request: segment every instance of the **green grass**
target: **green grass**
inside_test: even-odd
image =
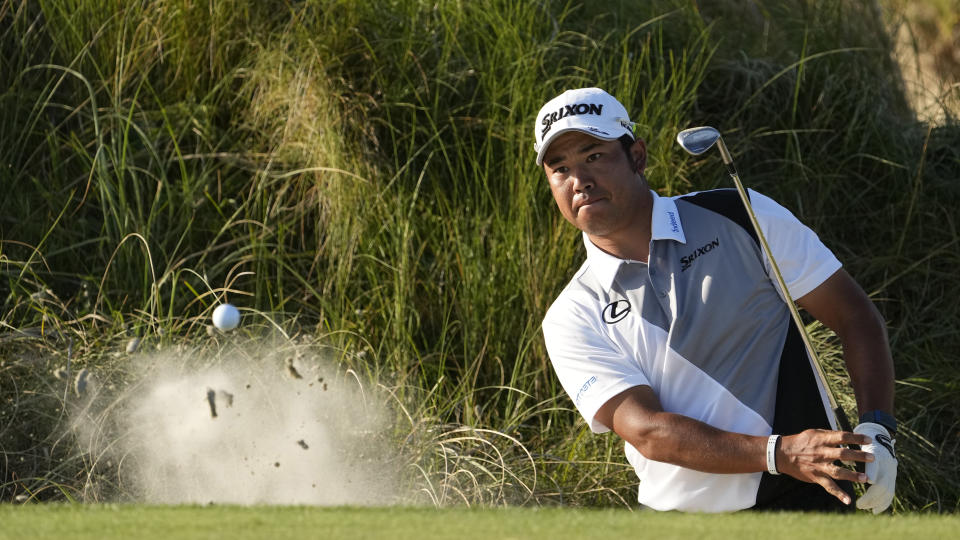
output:
[[[897,372],[901,472],[896,511],[955,511],[960,505],[960,413],[957,409],[960,239],[960,156],[955,113],[938,126],[917,122],[905,102],[885,26],[868,1],[762,2],[617,1],[361,2],[346,0],[109,3],[101,0],[39,1],[0,0],[0,352],[0,499],[104,501],[132,499],[120,469],[95,468],[103,456],[78,442],[71,429],[69,392],[50,373],[68,364],[96,372],[117,404],[134,377],[137,355],[124,352],[131,339],[141,339],[141,350],[188,348],[218,360],[227,341],[206,335],[212,306],[227,299],[244,309],[242,337],[322,356],[375,392],[396,414],[390,431],[412,490],[432,503],[631,505],[636,481],[614,436],[591,437],[552,373],[539,330],[540,318],[584,256],[576,234],[559,216],[533,160],[531,122],[542,102],[569,86],[601,85],[625,101],[649,146],[649,182],[664,195],[726,184],[717,156],[691,160],[672,142],[677,130],[706,123],[722,129],[746,183],[775,197],[813,226],[875,300],[888,321]],[[834,336],[815,325],[813,331],[843,405],[854,406]]]
[[[212,538],[274,538],[389,539],[532,539],[536,538],[605,539],[612,537],[677,538],[798,539],[821,539],[826,537],[891,539],[912,536],[935,539],[955,537],[960,520],[957,516],[838,516],[789,513],[777,514],[693,515],[637,511],[545,508],[533,509],[323,508],[295,507],[155,507],[134,505],[106,506],[55,506],[0,507],[0,518],[5,523],[0,538]]]

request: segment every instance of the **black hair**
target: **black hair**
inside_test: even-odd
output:
[[[630,135],[624,134],[617,139],[620,143],[623,150],[628,160],[632,165],[636,172],[637,164],[631,152],[631,148],[636,142],[634,138]]]

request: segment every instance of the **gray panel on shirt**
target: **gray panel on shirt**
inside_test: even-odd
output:
[[[672,240],[659,240],[652,243],[648,266],[641,264],[623,264],[614,282],[613,296],[623,296],[640,309],[643,319],[670,332],[668,346],[711,377],[773,425],[780,358],[789,323],[789,313],[763,268],[758,245],[745,229],[730,219],[680,198],[676,200],[687,242],[683,244]],[[675,297],[677,313],[671,327],[670,295]]]

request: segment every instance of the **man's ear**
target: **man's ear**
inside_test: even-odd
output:
[[[645,169],[647,157],[645,142],[641,139],[638,138],[630,148],[630,153],[634,163],[635,172],[642,175]]]

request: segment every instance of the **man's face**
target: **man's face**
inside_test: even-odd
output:
[[[638,140],[630,149],[632,160],[627,156],[618,140],[604,141],[578,131],[570,131],[559,136],[550,145],[543,161],[543,165],[552,193],[561,213],[571,224],[590,235],[604,237],[622,230],[637,219],[637,211],[648,192],[641,175],[645,166],[646,155],[643,140]]]

